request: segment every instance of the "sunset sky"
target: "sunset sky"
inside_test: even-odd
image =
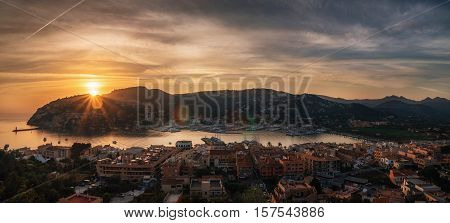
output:
[[[96,91],[101,94],[120,88],[135,86],[138,78],[151,79],[186,77],[256,77],[296,75],[309,75],[313,78],[307,93],[347,98],[379,98],[389,95],[400,95],[414,99],[422,99],[426,97],[450,97],[450,2],[445,0],[427,1],[406,0],[402,1],[378,1],[264,0],[133,0],[126,1],[100,0],[0,0],[0,117],[27,116],[33,113],[35,109],[57,98]],[[182,91],[196,91],[191,88]]]

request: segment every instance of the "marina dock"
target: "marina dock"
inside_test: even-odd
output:
[[[37,127],[33,128],[19,129],[17,127],[13,130],[11,131],[13,132],[17,132],[15,133],[19,132],[28,131],[38,130],[41,128]]]

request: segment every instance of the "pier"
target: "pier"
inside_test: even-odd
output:
[[[17,127],[13,130],[11,131],[13,132],[17,132],[15,133],[19,132],[28,131],[38,130],[41,128],[37,127],[33,128],[19,129]]]

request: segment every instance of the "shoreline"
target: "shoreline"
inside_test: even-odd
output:
[[[37,148],[38,145],[42,145],[46,143],[53,143],[53,145],[70,146],[75,142],[86,143],[90,143],[94,145],[110,145],[122,148],[155,144],[174,145],[177,140],[192,140],[194,144],[199,142],[201,137],[210,136],[217,136],[229,142],[241,142],[247,140],[254,140],[264,144],[268,142],[275,144],[279,142],[287,146],[297,144],[321,142],[328,143],[339,143],[372,142],[378,142],[382,141],[389,142],[398,142],[400,141],[377,139],[353,134],[345,132],[333,131],[330,130],[316,134],[310,134],[291,136],[286,134],[286,131],[280,130],[275,130],[268,128],[260,130],[250,130],[246,129],[240,130],[232,130],[225,132],[206,131],[202,129],[180,128],[177,132],[157,131],[157,129],[148,129],[138,132],[114,131],[104,134],[87,135],[68,133],[60,133],[43,129],[37,130],[30,132],[18,132],[17,134],[10,131],[2,133],[6,136],[3,141],[1,147],[6,144],[10,144],[10,149],[16,149],[26,147]],[[23,126],[23,122],[11,122],[9,126]],[[26,137],[31,135],[32,139],[28,140]],[[47,142],[43,142],[43,138],[47,138]],[[423,140],[411,140],[416,142],[420,142]],[[112,143],[117,140],[117,144]]]

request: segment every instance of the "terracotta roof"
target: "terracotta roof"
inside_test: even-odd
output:
[[[69,196],[70,197],[60,199],[59,203],[100,203],[102,202],[102,198],[88,195],[80,194],[76,194]]]

